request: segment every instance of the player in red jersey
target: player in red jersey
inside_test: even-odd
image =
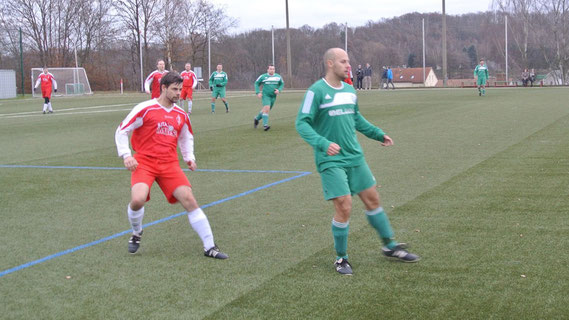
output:
[[[123,158],[125,167],[131,171],[131,200],[127,208],[128,219],[132,227],[133,233],[129,240],[128,251],[133,254],[137,252],[140,245],[145,204],[150,198],[150,189],[155,180],[170,203],[180,202],[186,211],[192,228],[197,232],[203,243],[205,256],[220,259],[229,258],[215,246],[212,232],[207,218],[194,197],[190,183],[179,165],[177,148],[179,144],[183,159],[193,172],[197,167],[194,154],[194,142],[192,127],[188,116],[185,111],[175,104],[179,99],[182,87],[183,79],[175,72],[171,72],[164,75],[161,80],[161,94],[158,98],[143,102],[134,107],[116,130],[115,139],[119,156]],[[129,133],[132,133],[131,141],[132,147],[135,152],[133,156],[129,146]]]
[[[343,80],[345,82],[353,86],[353,75],[352,71],[351,66],[348,66],[348,77]]]
[[[192,108],[192,99],[193,91],[196,87],[198,82],[195,73],[191,69],[191,64],[186,62],[185,69],[180,75],[183,79],[183,85],[180,99],[183,100],[182,101],[187,99],[188,110],[188,114],[191,114]],[[182,105],[183,108],[183,101]]]
[[[41,84],[42,97],[44,98],[43,113],[45,115],[47,110],[49,113],[53,113],[53,111],[50,100],[51,98],[52,89],[57,93],[57,83],[55,79],[52,74],[48,72],[48,68],[44,66],[43,71],[44,72],[39,75],[35,84],[34,90],[38,88]]]
[[[168,72],[165,68],[165,64],[164,60],[159,59],[157,62],[157,70],[153,71],[145,80],[145,89],[146,93],[151,94],[151,99],[159,98],[160,94],[160,81],[163,76]]]

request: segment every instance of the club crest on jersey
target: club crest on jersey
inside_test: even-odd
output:
[[[166,122],[159,122],[157,125],[157,129],[156,133],[159,134],[175,137],[178,135],[177,130],[174,129],[174,127]]]

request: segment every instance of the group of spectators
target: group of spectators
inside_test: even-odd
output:
[[[358,67],[355,73],[356,79],[356,83],[355,88],[358,90],[371,90],[372,84],[372,69],[369,63],[366,63],[366,67],[362,69],[362,65],[358,65]],[[378,89],[388,89],[391,83],[393,90],[395,87],[393,81],[393,73],[390,67],[383,66],[382,71],[381,81]]]
[[[533,83],[535,82],[536,78],[535,70],[533,69],[532,68],[530,73],[528,70],[529,69],[524,69],[521,76],[522,80],[523,86],[526,87],[528,86],[528,82],[530,83],[533,88]]]

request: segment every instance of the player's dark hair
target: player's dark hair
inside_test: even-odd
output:
[[[177,72],[173,71],[167,73],[161,78],[160,83],[160,88],[162,88],[162,85],[165,85],[167,89],[171,84],[178,84],[183,83],[183,79],[182,78]]]

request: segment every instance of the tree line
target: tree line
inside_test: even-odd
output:
[[[26,89],[30,88],[29,70],[33,67],[75,67],[75,49],[77,53],[79,65],[86,68],[93,90],[117,90],[121,78],[127,90],[140,90],[140,60],[142,55],[143,76],[154,70],[157,58],[165,60],[168,69],[181,70],[187,61],[202,68],[204,78],[208,78],[208,33],[211,44],[212,71],[217,63],[223,63],[224,69],[230,76],[229,89],[251,89],[257,76],[266,71],[267,65],[272,62],[271,29],[265,28],[238,33],[230,33],[238,24],[237,19],[228,16],[224,9],[204,0],[98,0],[14,0],[3,2],[0,8],[0,68],[19,70],[19,29],[23,30],[23,40]],[[510,77],[515,78],[526,68],[534,68],[540,73],[561,69],[565,84],[569,69],[569,0],[493,0],[491,11],[459,15],[447,15],[447,57],[449,78],[466,78],[472,76],[472,70],[480,58],[484,58],[494,75],[505,72],[505,38],[504,21],[508,17],[508,44]],[[348,23],[347,35],[349,55],[354,69],[360,64],[371,63],[376,81],[382,66],[421,67],[423,58],[422,37],[422,20],[425,19],[426,47],[425,64],[434,69],[438,77],[442,79],[442,16],[438,13],[411,13],[398,17],[368,22],[364,25],[353,27]],[[290,87],[305,88],[323,74],[322,54],[329,47],[344,47],[346,25],[333,22],[318,29],[308,25],[291,29],[292,75],[286,74],[286,29],[275,29],[275,66]]]

